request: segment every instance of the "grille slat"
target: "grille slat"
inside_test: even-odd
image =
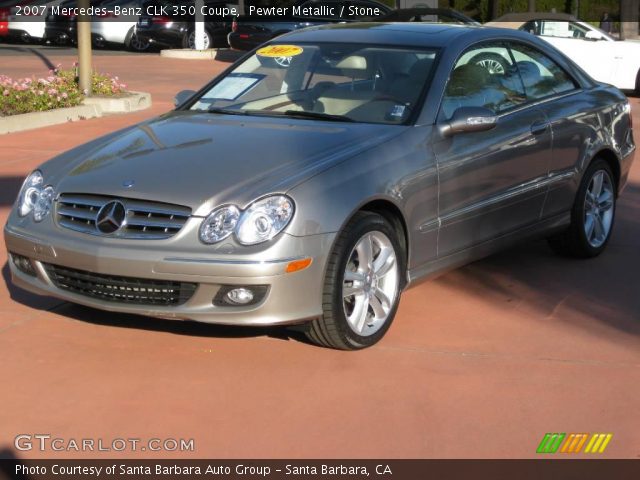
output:
[[[73,230],[94,235],[106,235],[118,238],[149,239],[166,239],[178,233],[187,221],[191,214],[191,209],[187,207],[164,203],[96,195],[82,194],[61,194],[56,202],[57,221],[60,226]],[[106,234],[99,231],[96,225],[98,214],[103,206],[115,200],[123,204],[126,212],[124,225],[114,233]]]
[[[111,302],[144,305],[177,306],[183,304],[191,298],[197,288],[197,284],[193,283],[146,279],[100,274],[44,263],[44,268],[52,282],[58,288],[91,298],[95,298]]]
[[[144,226],[151,227],[163,228],[176,229],[180,229],[184,223],[184,221],[176,219],[152,219],[145,217],[139,217],[133,216],[127,218],[127,225],[130,226],[134,225],[144,227]]]

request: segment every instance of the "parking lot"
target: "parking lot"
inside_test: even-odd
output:
[[[607,252],[589,262],[556,257],[543,241],[530,242],[449,273],[406,292],[391,330],[378,346],[351,354],[308,345],[298,334],[282,329],[242,329],[107,313],[32,295],[11,286],[4,243],[0,253],[0,370],[4,393],[0,410],[0,450],[24,458],[134,457],[211,458],[390,458],[535,457],[535,449],[546,432],[608,432],[614,436],[604,456],[614,458],[640,458],[640,411],[637,406],[640,388],[640,160],[636,160],[627,188],[618,203],[616,226]],[[225,61],[194,61],[102,51],[94,57],[94,68],[119,76],[131,90],[151,92],[153,108],[139,113],[107,117],[0,136],[0,222],[3,226],[24,176],[42,162],[74,146],[170,109],[177,90],[195,89],[228,66],[233,55],[219,54]],[[20,434],[46,434],[67,439],[161,438],[194,439],[195,451],[151,452],[15,451],[14,438]],[[70,49],[0,45],[0,73],[14,77],[45,75],[55,65],[69,66],[75,59]],[[631,98],[636,128],[636,143],[640,144],[640,98]]]

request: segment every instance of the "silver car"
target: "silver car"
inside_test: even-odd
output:
[[[469,262],[525,238],[542,234],[562,254],[591,258],[605,250],[614,222],[616,199],[626,183],[634,152],[629,102],[617,88],[596,82],[550,45],[526,33],[501,29],[418,24],[344,24],[296,31],[250,53],[198,92],[181,92],[175,111],[87,143],[49,161],[27,177],[4,230],[14,284],[31,291],[106,310],[231,325],[299,325],[315,344],[342,349],[357,349],[376,344],[391,325],[403,290],[441,271]],[[491,72],[479,61],[488,53],[502,55],[506,69]],[[283,68],[280,57],[291,59]]]

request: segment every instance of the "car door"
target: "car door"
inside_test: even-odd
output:
[[[551,152],[551,135],[547,120],[543,112],[534,105],[528,103],[518,67],[504,43],[496,44],[485,44],[471,48],[459,58],[450,76],[441,104],[438,123],[447,122],[459,107],[485,107],[497,115],[497,124],[493,129],[481,132],[467,132],[435,140],[434,146],[439,178],[439,221],[438,256],[442,257],[474,246],[516,230],[538,220],[543,206],[545,191],[542,185],[548,171]]]
[[[511,45],[512,54],[518,65],[528,65],[530,70],[520,69],[528,99],[535,102],[549,120],[553,137],[553,145],[550,168],[547,181],[549,190],[542,215],[546,217],[567,211],[571,208],[575,195],[574,176],[578,163],[583,156],[583,150],[596,140],[592,138],[600,121],[596,112],[589,108],[580,107],[584,100],[580,95],[582,90],[578,81],[572,77],[570,73],[548,56],[533,46],[514,42]]]

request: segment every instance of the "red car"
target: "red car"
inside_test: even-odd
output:
[[[8,2],[0,2],[0,37],[6,37],[8,34],[8,19],[9,13],[11,6]]]

